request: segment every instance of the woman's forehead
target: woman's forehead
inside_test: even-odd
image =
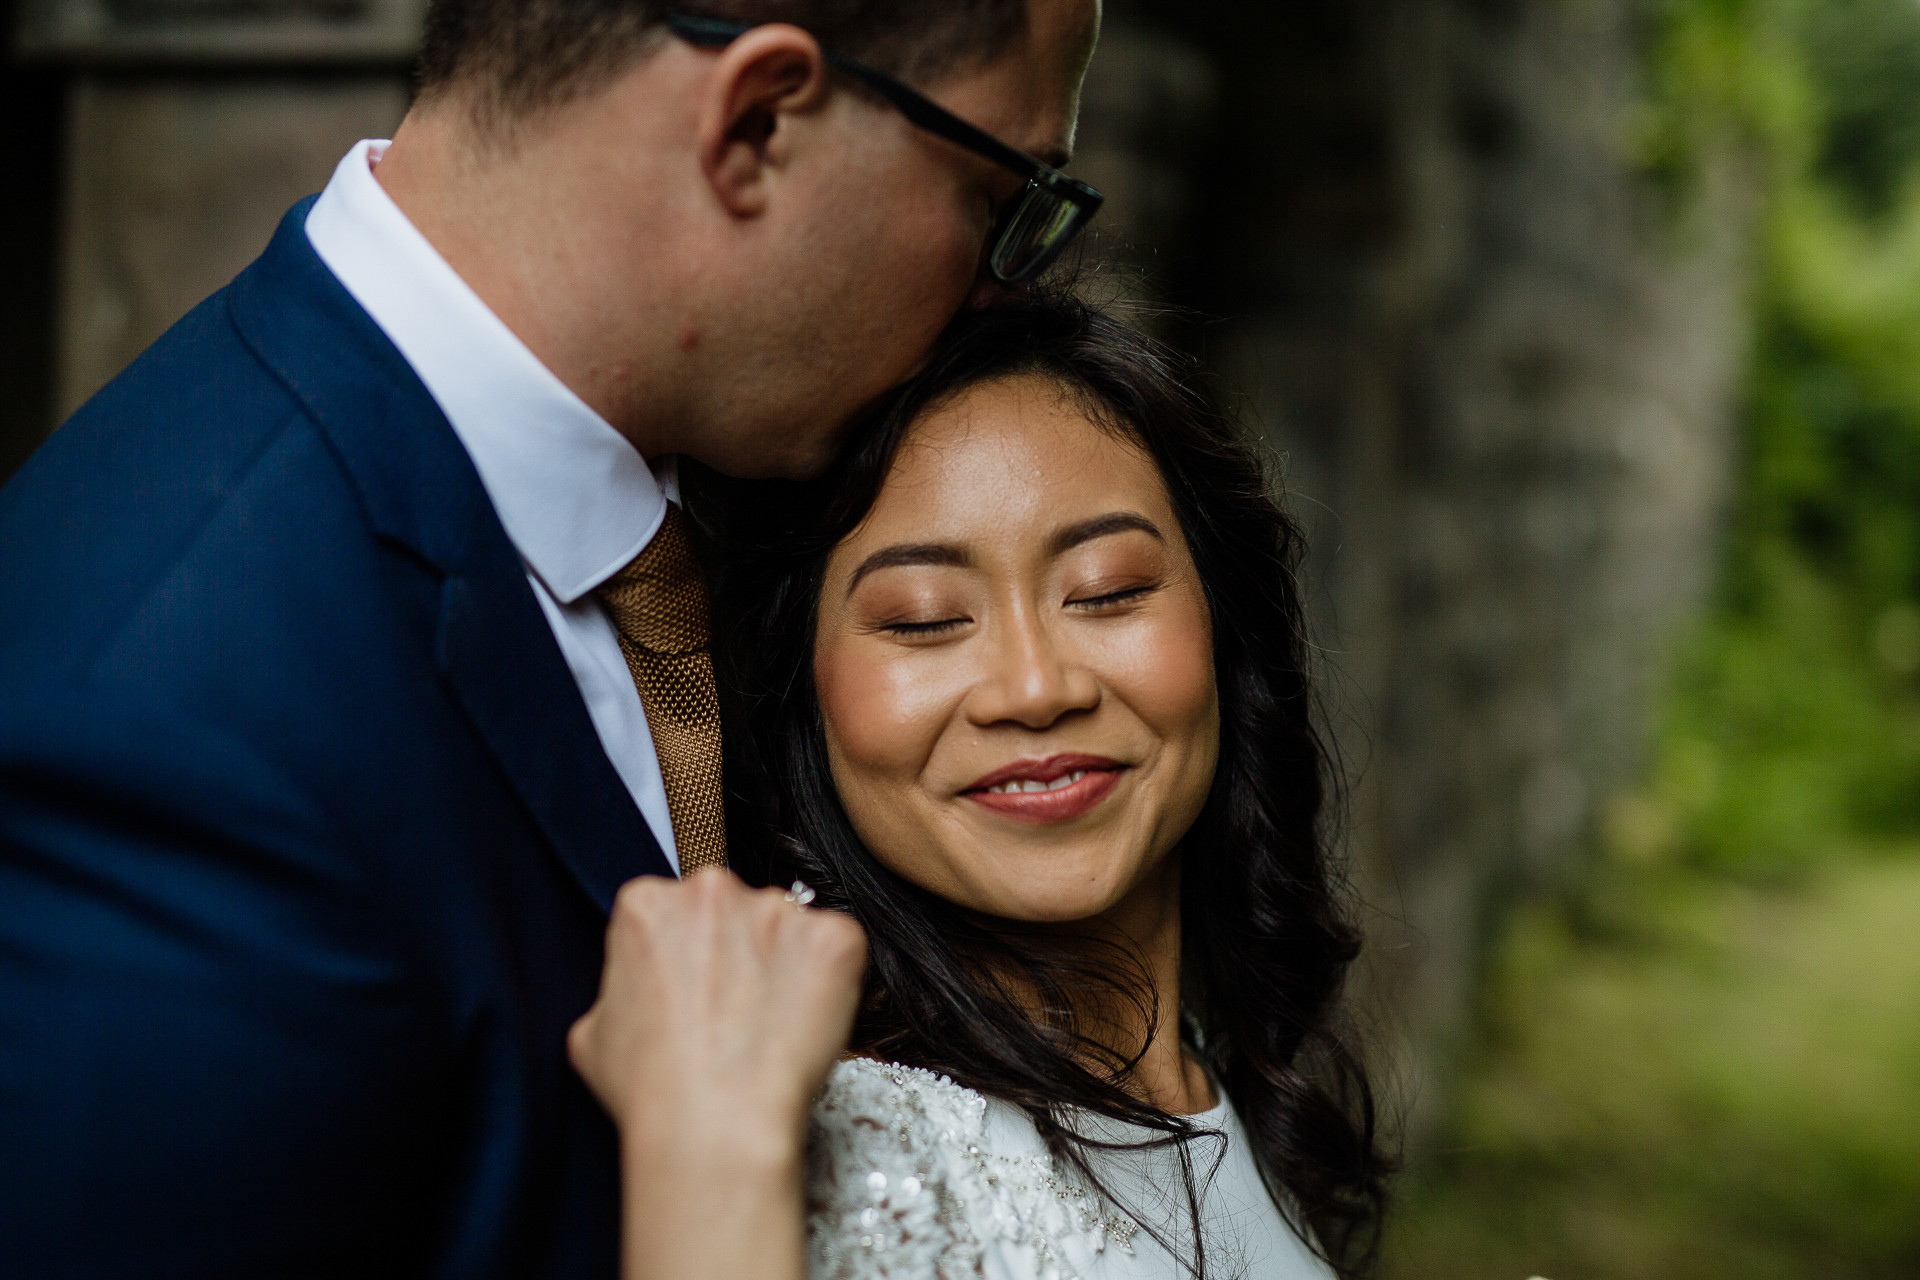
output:
[[[875,505],[875,515],[910,519],[931,509],[992,507],[1004,515],[1043,504],[1096,499],[1100,494],[1121,491],[1164,498],[1165,487],[1151,457],[1130,435],[1116,430],[1093,411],[1085,393],[1044,376],[1028,374],[974,385],[934,406],[912,425],[901,444]]]

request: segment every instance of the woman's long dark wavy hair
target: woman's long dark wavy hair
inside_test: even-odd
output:
[[[865,849],[840,804],[831,774],[813,668],[816,608],[828,554],[869,512],[903,437],[929,408],[979,383],[1027,374],[1049,379],[1077,398],[1099,423],[1144,447],[1159,465],[1210,606],[1221,723],[1217,773],[1201,815],[1179,845],[1183,942],[1181,1019],[1185,1039],[1234,1101],[1262,1170],[1290,1222],[1345,1277],[1370,1269],[1390,1169],[1376,1136],[1375,1103],[1363,1063],[1338,1028],[1343,980],[1360,947],[1326,829],[1332,765],[1317,731],[1296,570],[1302,536],[1271,497],[1260,455],[1195,388],[1189,363],[1124,323],[1069,297],[1042,295],[958,319],[926,368],[859,429],[831,473],[804,485],[685,476],[689,511],[703,531],[715,582],[715,657],[727,696],[731,861],[749,880],[780,885],[799,878],[866,928],[871,958],[853,1042],[861,1052],[930,1069],[1026,1109],[1054,1151],[1092,1178],[1086,1152],[1104,1144],[1073,1131],[1072,1108],[1147,1127],[1181,1154],[1189,1210],[1197,1210],[1190,1122],[1149,1107],[1122,1086],[1141,1052],[1118,1053],[1085,1032],[1116,995],[1153,1014],[1142,970],[961,909],[893,874]],[[1207,1270],[1196,1219],[1188,1266]]]

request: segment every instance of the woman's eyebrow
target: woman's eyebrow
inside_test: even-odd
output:
[[[1125,531],[1143,532],[1164,544],[1166,539],[1156,524],[1143,515],[1131,512],[1116,512],[1069,525],[1055,533],[1049,544],[1049,554],[1057,556],[1072,548],[1094,539]]]
[[[967,567],[973,564],[973,558],[966,548],[956,544],[897,544],[876,551],[865,558],[853,572],[847,588],[847,594],[851,594],[865,575],[877,570],[894,567],[934,565],[939,566]]]

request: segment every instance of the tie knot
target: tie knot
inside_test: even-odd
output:
[[[709,643],[708,594],[686,527],[686,519],[677,504],[669,503],[661,526],[645,549],[595,591],[623,639],[641,649],[658,654],[689,653],[705,649]]]

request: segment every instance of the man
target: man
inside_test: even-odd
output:
[[[438,0],[430,12],[419,102],[391,143],[358,146],[317,201],[296,206],[261,259],[177,326],[61,429],[0,496],[0,1266],[6,1276],[610,1275],[616,1262],[618,1190],[613,1131],[566,1063],[566,1030],[594,999],[609,904],[624,880],[719,864],[726,853],[703,595],[673,500],[676,454],[740,475],[806,475],[828,459],[841,425],[916,365],[948,318],[1044,261],[1099,198],[1016,152],[1063,163],[1098,14],[1093,0],[715,0],[694,20],[636,0]]]

